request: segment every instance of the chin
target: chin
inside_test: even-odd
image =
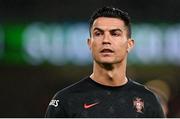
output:
[[[117,59],[110,57],[102,57],[100,58],[94,58],[95,62],[97,62],[99,64],[115,64],[121,62],[119,60],[121,59]]]
[[[104,64],[112,64],[116,63],[116,61],[108,60],[103,60],[99,61],[99,63]]]

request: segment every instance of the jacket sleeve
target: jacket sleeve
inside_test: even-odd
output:
[[[62,98],[64,97],[62,97],[57,94],[52,98],[52,99],[49,104],[46,111],[45,117],[47,118],[51,118],[64,117],[64,118],[67,117],[66,111],[65,110],[66,106],[65,99]]]

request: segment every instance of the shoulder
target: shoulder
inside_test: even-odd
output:
[[[73,100],[79,97],[79,94],[77,93],[82,92],[83,88],[85,88],[88,80],[88,78],[85,78],[81,80],[61,90],[60,90],[56,93],[55,94],[51,100],[49,104],[48,110],[53,110],[51,109],[58,111],[59,108],[61,107],[61,109],[64,108],[62,109],[66,109],[68,104],[67,104],[69,100]],[[61,106],[59,106],[60,104]]]
[[[131,85],[130,83],[131,87],[131,95],[132,93],[134,97],[138,97],[142,99],[146,102],[146,106],[153,108],[154,108],[154,105],[157,105],[155,106],[160,108],[160,104],[158,96],[144,85],[141,84],[131,80]]]
[[[132,80],[130,80],[130,84],[128,85],[132,85],[130,87],[134,92],[139,93],[143,95],[152,99],[155,99],[156,101],[156,95],[149,89],[144,85]]]
[[[163,113],[162,109],[158,96],[145,86],[139,83],[138,83],[135,81],[130,80],[130,84],[128,84],[132,86],[128,86],[131,88],[131,92],[135,92],[132,94],[136,97],[140,97],[139,99],[142,99],[142,101],[145,107],[144,106],[147,116],[150,117],[164,117],[164,113]],[[134,101],[138,101],[138,99],[136,98],[135,97]]]
[[[57,97],[62,97],[60,98],[65,97],[72,96],[72,95],[83,91],[88,88],[88,77],[86,77],[82,79],[81,80],[66,87],[58,91],[54,96],[54,97],[59,98]]]
[[[69,110],[70,107],[68,106],[72,105],[70,103],[80,96],[77,95],[77,91],[78,93],[82,87],[83,88],[86,83],[87,78],[85,78],[81,80],[61,90],[60,90],[54,95],[49,104],[46,112],[45,117],[51,118],[58,117],[67,117],[69,112],[66,110]],[[73,102],[74,104],[77,102]]]
[[[130,82],[131,87],[134,89],[138,90],[139,91],[143,91],[148,93],[153,94],[146,86],[133,80],[129,80]]]

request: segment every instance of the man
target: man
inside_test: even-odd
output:
[[[120,117],[120,118],[125,117],[164,117],[162,109],[157,99],[153,93],[148,90],[143,86],[131,80],[126,77],[126,70],[127,58],[128,52],[132,49],[134,45],[134,41],[131,37],[131,32],[130,19],[128,14],[116,8],[110,7],[103,7],[94,12],[95,13],[91,16],[89,29],[90,33],[90,37],[88,40],[88,45],[92,53],[93,60],[93,73],[89,76],[76,83],[60,91],[54,96],[49,105],[46,113],[46,117],[90,117],[88,118],[94,117],[98,118],[99,117],[107,118]]]

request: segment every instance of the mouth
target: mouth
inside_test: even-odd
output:
[[[113,53],[114,51],[110,49],[103,49],[99,52],[102,53]]]

